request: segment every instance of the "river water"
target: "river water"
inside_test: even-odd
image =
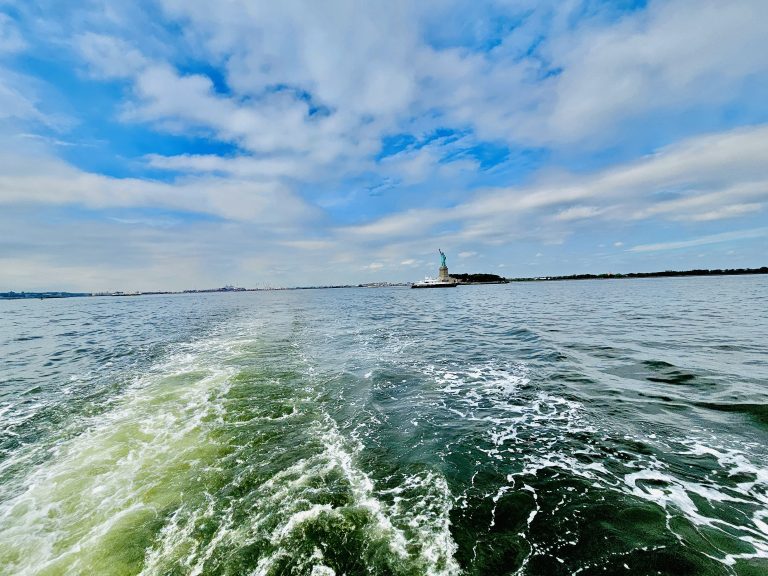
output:
[[[452,290],[346,289],[0,302],[0,574],[174,575],[189,574],[581,574],[768,575],[768,276],[555,282],[461,287]]]

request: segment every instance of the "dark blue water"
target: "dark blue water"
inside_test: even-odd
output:
[[[533,283],[460,287],[454,290],[354,289],[0,302],[0,574],[768,574],[768,277],[726,277]]]

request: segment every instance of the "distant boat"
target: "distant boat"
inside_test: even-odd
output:
[[[445,281],[429,278],[425,278],[425,280],[411,284],[411,288],[447,288],[456,287],[458,283],[451,281]]]
[[[446,256],[441,249],[437,249],[441,257],[441,264],[439,270],[439,275],[438,279],[434,279],[427,277],[422,281],[411,284],[411,288],[447,288],[456,287],[458,283],[449,276],[446,261]]]

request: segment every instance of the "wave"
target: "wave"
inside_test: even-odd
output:
[[[49,458],[29,469],[14,482],[3,485],[0,504],[0,574],[85,573],[164,574],[178,569],[196,575],[224,569],[237,573],[274,574],[296,571],[304,573],[457,574],[449,517],[453,501],[445,479],[437,471],[423,470],[405,474],[381,488],[357,463],[363,446],[343,435],[318,398],[319,379],[313,377],[291,343],[267,342],[249,335],[259,331],[250,325],[236,338],[215,338],[188,345],[140,374],[107,411],[90,417],[81,434],[55,442]]]

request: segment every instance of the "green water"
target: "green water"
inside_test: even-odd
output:
[[[767,385],[768,279],[756,277],[585,282],[461,287],[453,291],[338,290],[0,303],[0,574],[768,574]]]

